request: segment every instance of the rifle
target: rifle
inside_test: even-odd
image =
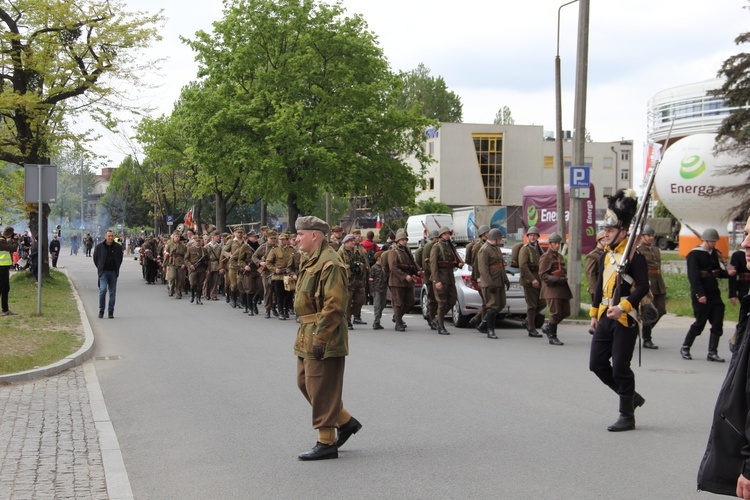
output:
[[[735,270],[735,267],[728,262],[726,260],[721,252],[718,248],[715,248],[718,258],[720,262],[724,267],[727,272],[732,271],[730,270]],[[702,241],[702,235],[698,233],[699,232],[685,222],[681,220],[680,222],[686,226],[694,235]]]

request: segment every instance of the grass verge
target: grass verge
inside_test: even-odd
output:
[[[83,345],[84,336],[77,305],[69,282],[64,274],[53,269],[49,278],[43,280],[42,289],[42,316],[37,316],[37,294],[36,281],[29,271],[16,273],[11,277],[10,292],[10,309],[17,315],[0,317],[0,374],[15,373],[47,365],[60,360],[75,352]]]

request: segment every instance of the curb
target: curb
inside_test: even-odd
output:
[[[0,384],[6,384],[29,381],[56,375],[66,370],[76,366],[82,365],[84,361],[92,357],[94,348],[94,335],[84,309],[83,304],[78,293],[69,276],[67,269],[62,269],[70,285],[74,297],[76,301],[84,332],[84,342],[81,348],[74,353],[54,363],[41,367],[13,374],[9,374],[0,376]]]

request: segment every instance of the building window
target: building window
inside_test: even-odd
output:
[[[544,159],[544,168],[550,169],[554,168],[554,157],[552,156],[545,156]]]
[[[568,168],[572,166],[572,157],[564,157],[563,164],[564,168]]]
[[[613,188],[611,187],[604,187],[603,190],[603,196],[605,197],[609,197],[613,195]]]
[[[584,166],[588,167],[589,169],[593,168],[593,157],[585,157],[584,160]]]
[[[434,191],[435,187],[435,181],[434,177],[430,177],[428,183],[429,187],[427,188],[431,191]]]
[[[434,146],[435,146],[434,142],[430,142],[429,145],[429,155],[434,155]]]
[[[474,143],[478,165],[488,205],[489,204],[502,204],[502,181],[503,163],[502,159],[503,151],[503,134],[474,134],[472,137]]]
[[[620,174],[621,180],[625,180],[625,181],[629,180],[629,170],[627,169],[622,169]]]
[[[623,150],[621,153],[621,160],[624,161],[629,161],[629,150]]]
[[[604,157],[602,160],[603,164],[602,165],[604,169],[612,169],[613,167],[613,157]]]

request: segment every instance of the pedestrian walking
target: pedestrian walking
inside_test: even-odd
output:
[[[297,386],[312,407],[312,427],[318,431],[317,442],[312,449],[299,455],[298,460],[307,461],[338,458],[338,449],[362,428],[362,424],[346,410],[342,401],[345,358],[348,354],[348,333],[346,311],[348,300],[347,270],[326,239],[329,228],[328,224],[315,216],[299,217],[295,224],[298,235],[300,250],[308,255],[300,271],[294,306],[295,312],[300,322],[293,352],[297,357]]]
[[[93,261],[98,271],[99,297],[99,312],[98,317],[103,319],[106,302],[106,296],[109,292],[108,313],[108,318],[114,318],[114,311],[116,298],[117,280],[119,276],[119,270],[123,260],[123,251],[121,246],[114,242],[114,233],[108,230],[105,235],[105,239],[95,247],[93,255]]]
[[[13,227],[9,226],[5,228],[0,236],[0,304],[1,308],[0,312],[0,316],[5,316],[14,315],[15,313],[11,312],[9,308],[10,276],[10,268],[14,265],[12,254],[18,249],[20,236],[16,234]]]
[[[57,268],[57,264],[59,256],[60,250],[60,242],[57,235],[54,235],[52,240],[50,241],[49,248],[49,252],[51,257],[52,263],[52,268]]]

